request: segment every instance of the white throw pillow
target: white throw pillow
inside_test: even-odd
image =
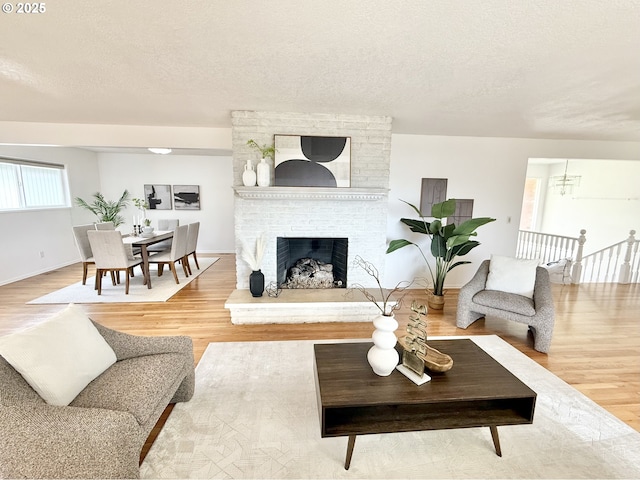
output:
[[[80,307],[70,304],[67,308],[46,321],[35,326],[0,338],[0,355],[19,372],[34,390],[50,405],[62,406],[67,405],[93,380],[117,361],[115,353]]]
[[[504,256],[492,255],[490,261],[489,272],[486,283],[486,290],[494,290],[517,294],[533,299],[534,288],[536,276],[536,269],[540,262],[536,259],[518,259]]]

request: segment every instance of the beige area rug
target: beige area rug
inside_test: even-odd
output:
[[[498,337],[490,335],[469,337],[538,393],[533,425],[499,427],[503,457],[496,456],[488,428],[480,428],[358,436],[350,470],[344,471],[347,437],[321,439],[314,381],[313,348],[314,341],[215,343],[209,345],[197,368],[195,395],[190,402],[177,404],[141,466],[141,477],[146,478],[517,478],[640,478],[640,434]]]
[[[113,286],[110,277],[104,277],[102,287],[102,292],[99,296],[94,288],[95,276],[87,279],[86,285],[82,285],[81,281],[51,293],[30,301],[26,304],[91,303],[124,303],[147,302],[165,302],[205,271],[219,259],[219,257],[205,257],[198,259],[200,270],[195,267],[195,263],[191,262],[193,275],[186,278],[181,266],[177,268],[179,284],[175,283],[174,277],[169,268],[165,266],[163,275],[158,278],[156,267],[152,265],[151,274],[152,289],[148,289],[143,283],[143,276],[138,266],[135,270],[135,277],[130,279],[129,295],[125,294],[124,277],[121,273],[121,284]]]

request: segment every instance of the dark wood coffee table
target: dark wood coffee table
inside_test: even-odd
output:
[[[430,346],[450,355],[454,361],[454,367],[446,373],[429,373],[431,381],[421,386],[416,385],[396,370],[388,377],[377,376],[366,361],[366,354],[372,344],[368,342],[327,344],[314,344],[315,379],[322,437],[349,436],[345,465],[345,470],[349,468],[357,435],[427,430],[480,427],[489,427],[497,455],[501,456],[497,426],[533,423],[536,393],[469,339],[428,341]]]

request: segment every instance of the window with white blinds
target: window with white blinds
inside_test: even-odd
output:
[[[3,158],[0,157],[0,210],[12,210],[46,208],[69,207],[67,178],[65,169],[63,165],[51,164]]]

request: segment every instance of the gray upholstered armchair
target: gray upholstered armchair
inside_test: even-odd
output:
[[[535,350],[545,353],[549,350],[553,333],[555,313],[548,272],[543,267],[537,267],[533,298],[531,299],[521,295],[493,290],[485,290],[490,261],[485,259],[469,283],[462,287],[459,294],[456,323],[459,328],[466,328],[481,317],[491,316],[514,321],[528,325],[533,332]]]
[[[93,381],[67,406],[48,405],[10,364],[0,356],[0,478],[138,478],[140,453],[145,441],[168,403],[188,401],[193,395],[195,375],[192,339],[185,336],[163,337],[148,337],[129,335],[94,323],[99,332],[115,352],[117,361]]]

